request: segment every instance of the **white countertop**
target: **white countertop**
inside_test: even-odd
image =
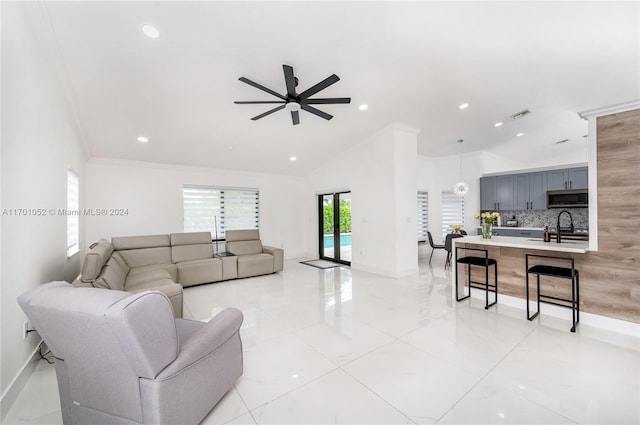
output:
[[[512,248],[517,248],[539,250],[574,253],[585,253],[588,251],[589,241],[582,241],[570,240],[564,241],[559,244],[553,238],[551,242],[544,242],[540,239],[532,240],[528,238],[503,236],[494,236],[490,239],[483,239],[481,235],[476,236],[465,236],[462,238],[454,238],[452,241],[455,247],[455,242],[462,243],[470,243],[479,245],[496,246],[500,246]]]
[[[534,231],[544,231],[544,228],[527,227],[511,226],[493,226],[493,229],[508,229]]]

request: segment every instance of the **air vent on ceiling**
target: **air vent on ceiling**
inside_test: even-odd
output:
[[[569,139],[565,139],[555,142],[555,144],[561,144],[565,143],[569,141]]]
[[[510,116],[514,120],[522,118],[532,113],[531,112],[531,111],[527,109],[526,109]]]

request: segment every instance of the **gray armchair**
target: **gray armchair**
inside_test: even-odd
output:
[[[243,371],[242,346],[239,331],[243,318],[242,313],[234,308],[225,309],[207,323],[174,318],[170,300],[160,292],[150,291],[134,294],[113,290],[94,288],[77,288],[65,282],[51,282],[37,287],[21,295],[18,299],[19,304],[56,358],[55,365],[64,424],[198,424],[228,391]]]

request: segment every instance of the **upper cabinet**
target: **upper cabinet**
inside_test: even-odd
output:
[[[578,167],[575,168],[547,171],[548,190],[561,190],[584,189],[588,188],[588,167]]]
[[[543,210],[547,208],[547,190],[588,189],[588,167],[579,167],[574,168],[507,175],[484,177],[480,177],[480,207],[482,211],[493,210]]]
[[[514,195],[513,210],[541,210],[546,209],[547,176],[545,172],[533,172],[513,175],[514,188],[513,189]]]
[[[514,191],[513,180],[513,175],[504,175],[502,176],[482,177],[480,180],[481,206],[481,210],[513,210],[513,195]]]

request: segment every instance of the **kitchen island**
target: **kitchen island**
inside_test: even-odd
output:
[[[558,244],[553,237],[552,242],[543,242],[542,238],[532,238],[501,236],[494,236],[489,239],[483,239],[481,235],[475,236],[466,236],[462,238],[453,239],[453,250],[457,244],[471,244],[498,247],[518,248],[523,249],[540,250],[583,254],[588,251],[588,241],[564,240]]]
[[[544,264],[566,266],[566,258],[575,258],[578,270],[580,266],[580,260],[588,251],[588,241],[567,240],[560,243],[554,242],[543,242],[542,239],[502,236],[494,236],[490,239],[483,239],[481,235],[453,239],[452,251],[453,257],[452,289],[454,301],[456,297],[456,273],[461,272],[459,287],[460,294],[464,293],[467,277],[465,268],[461,266],[459,271],[457,266],[456,247],[463,248],[487,249],[488,257],[496,260],[498,264],[498,295],[514,297],[522,300],[520,307],[524,307],[526,298],[525,287],[526,272],[525,259],[525,254],[538,254],[556,257],[560,260],[548,259],[544,260]],[[570,293],[571,286],[561,280],[542,277],[541,285],[547,293],[566,298]],[[472,280],[484,281],[484,270],[472,269]],[[489,273],[489,281],[493,282],[494,277],[492,269]],[[459,255],[464,257],[464,251],[460,248]],[[467,255],[479,255],[476,251]]]

